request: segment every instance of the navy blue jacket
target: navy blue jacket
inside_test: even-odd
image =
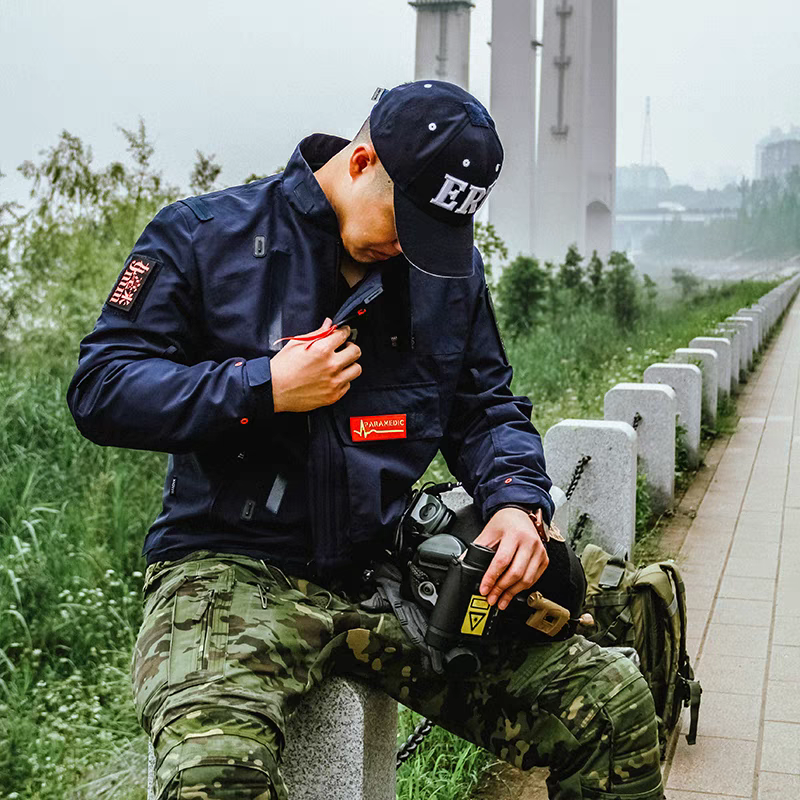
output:
[[[78,368],[66,396],[80,432],[97,444],[170,452],[161,513],[147,535],[144,554],[176,537],[213,537],[219,551],[236,535],[268,546],[282,522],[281,496],[288,481],[305,481],[312,573],[327,574],[349,567],[374,547],[387,546],[409,492],[440,448],[449,467],[478,504],[486,521],[500,505],[512,503],[541,506],[547,523],[553,512],[540,437],[530,420],[531,402],[510,392],[511,371],[498,332],[477,249],[472,278],[447,279],[430,276],[410,266],[402,255],[389,260],[361,283],[382,286],[379,297],[367,290],[356,322],[363,372],[339,402],[307,413],[273,412],[269,359],[277,353],[275,340],[317,329],[326,316],[334,317],[341,245],[337,218],[312,172],[348,143],[343,139],[315,134],[300,142],[283,173],[256,182],[173,203],[160,211],[143,231],[92,332],[81,342]],[[380,424],[397,432],[378,435]]]

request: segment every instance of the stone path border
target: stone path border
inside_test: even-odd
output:
[[[729,440],[677,557],[686,580],[689,611],[689,643],[704,690],[697,745],[689,747],[681,736],[664,770],[668,800],[786,800],[800,796],[800,584],[800,427],[800,305],[795,300],[780,332],[758,370],[743,388],[738,403],[740,422]]]

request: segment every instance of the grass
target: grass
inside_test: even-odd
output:
[[[141,619],[140,596],[144,563],[140,551],[146,531],[159,509],[165,462],[164,455],[97,447],[79,436],[63,398],[74,367],[74,356],[63,358],[64,343],[50,347],[44,334],[36,348],[20,344],[0,357],[0,612],[0,799],[11,800],[89,799],[144,800],[146,742],[133,713],[129,679],[130,654]],[[654,310],[638,333],[621,333],[607,316],[585,313],[568,321],[555,318],[524,338],[508,343],[509,356],[515,367],[514,390],[532,397],[534,422],[541,432],[564,417],[602,418],[603,393],[617,381],[640,381],[644,369],[723,317],[767,292],[769,283],[738,284],[726,297],[712,296],[676,310]],[[398,776],[398,798],[450,800],[469,797],[492,757],[437,728]],[[413,726],[413,715],[405,711],[400,718],[405,731]],[[440,460],[432,471],[444,469]]]
[[[406,800],[462,800],[471,796],[473,790],[479,783],[486,769],[496,760],[483,749],[468,744],[456,736],[436,726],[419,747],[419,753],[410,759],[398,772],[397,797]],[[398,728],[398,745],[402,744],[422,718],[408,709],[401,709]]]

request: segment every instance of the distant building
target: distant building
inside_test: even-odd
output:
[[[785,134],[780,128],[773,128],[769,135],[760,140],[756,147],[756,179],[779,178],[785,177],[794,167],[800,167],[800,127],[792,125]]]
[[[658,165],[650,165],[635,164],[616,168],[617,192],[629,191],[634,192],[642,191],[665,190],[669,189],[671,185],[666,169]]]
[[[800,139],[788,139],[767,145],[763,148],[761,156],[761,173],[763,178],[784,178],[794,167],[800,167]]]

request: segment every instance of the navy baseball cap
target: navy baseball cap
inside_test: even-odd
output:
[[[400,85],[382,94],[370,113],[370,135],[377,154],[394,185],[394,208],[398,239],[404,255],[412,265],[425,272],[442,277],[469,277],[473,271],[473,218],[498,178],[503,163],[503,150],[492,119],[485,107],[464,89],[445,81],[427,80]]]

